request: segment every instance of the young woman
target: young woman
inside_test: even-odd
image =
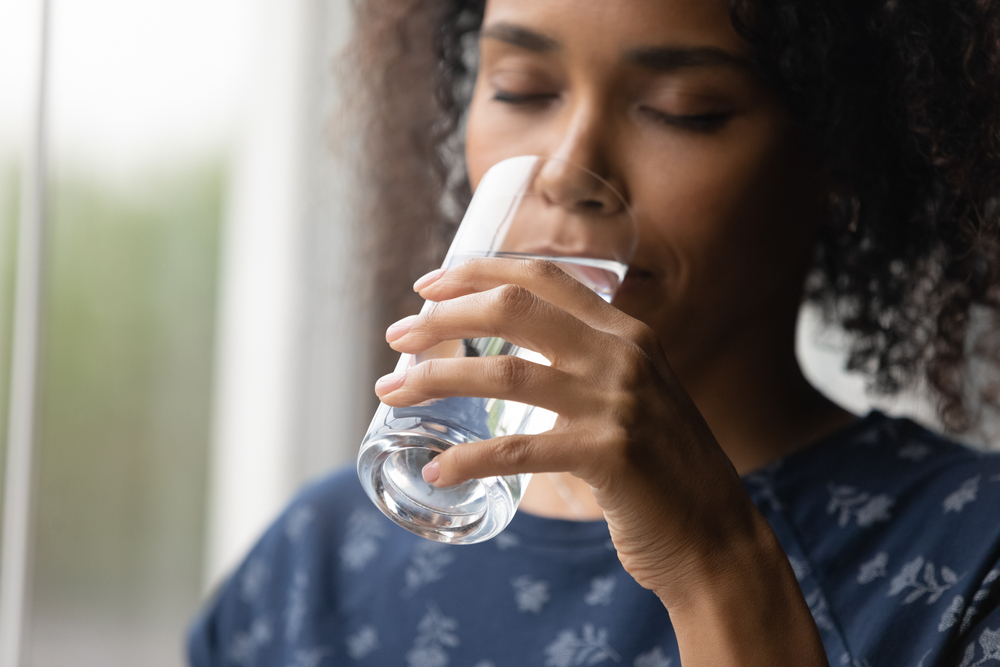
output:
[[[552,358],[551,368],[509,358],[458,359],[424,364],[376,383],[380,400],[397,407],[453,395],[499,397],[539,405],[560,414],[555,429],[543,435],[501,438],[451,449],[424,468],[424,479],[441,487],[484,476],[537,472],[510,528],[492,542],[453,548],[415,538],[376,515],[350,470],[308,488],[260,542],[191,630],[190,653],[193,665],[495,665],[901,665],[1000,665],[1000,458],[963,449],[904,420],[849,414],[812,388],[799,370],[794,350],[795,321],[804,296],[855,337],[849,363],[889,391],[923,380],[940,404],[943,423],[957,430],[972,428],[993,399],[988,377],[998,362],[989,336],[996,310],[1000,167],[1000,9],[984,1],[838,3],[699,0],[519,0],[384,1],[363,7],[358,52],[369,69],[391,57],[398,67],[369,72],[368,90],[387,99],[410,84],[408,70],[429,63],[419,27],[434,35],[439,117],[427,113],[427,94],[407,106],[374,107],[427,160],[415,164],[414,177],[455,184],[446,152],[463,126],[467,190],[493,163],[518,154],[556,155],[597,172],[623,192],[639,219],[639,249],[620,292],[610,306],[547,262],[477,260],[416,280],[416,294],[441,303],[430,315],[401,319],[385,335],[393,350],[414,353],[449,339],[500,336]],[[373,135],[395,163],[371,165],[388,206],[408,182],[403,155],[375,125]],[[412,219],[397,205],[390,230],[398,238],[447,237],[447,224]],[[443,184],[423,200],[440,205]],[[465,72],[478,53],[473,88]]]

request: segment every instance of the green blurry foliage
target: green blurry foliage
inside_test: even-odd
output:
[[[210,414],[210,394],[220,223],[224,177],[221,161],[135,177],[128,187],[104,185],[80,173],[57,174],[52,186],[39,441],[34,587],[37,611],[87,610],[134,621],[139,617],[184,614],[199,598]]]

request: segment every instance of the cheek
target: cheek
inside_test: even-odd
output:
[[[490,167],[506,158],[536,152],[531,150],[526,150],[524,135],[511,131],[509,122],[502,122],[488,93],[482,90],[477,86],[470,106],[466,130],[465,142],[466,162],[471,186],[474,190],[485,173]]]
[[[478,102],[479,93],[478,86],[468,114],[465,138],[465,155],[470,185],[475,190],[486,171],[496,162],[490,155],[496,151],[497,139],[484,113],[482,104]]]
[[[721,291],[733,295],[774,289],[776,284],[799,278],[802,262],[809,260],[817,221],[814,208],[815,192],[807,166],[798,160],[780,133],[758,132],[733,133],[741,138],[731,141],[678,142],[671,152],[662,152],[659,161],[649,157],[647,164],[659,164],[641,174],[643,206],[656,220],[650,224],[649,234],[671,250],[665,258],[674,289],[694,294],[674,294],[678,299],[690,296],[728,299]]]
[[[560,124],[562,120],[558,113],[530,113],[526,111],[521,113],[492,100],[490,92],[477,86],[474,92],[466,125],[465,146],[466,162],[471,186],[475,189],[485,172],[496,163],[508,158],[524,155],[548,155],[554,151],[564,130]]]

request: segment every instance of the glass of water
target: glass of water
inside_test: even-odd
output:
[[[449,447],[511,434],[537,434],[552,428],[557,415],[547,410],[511,401],[476,397],[449,397],[399,409],[381,403],[363,441],[358,460],[359,477],[370,499],[394,522],[423,537],[439,542],[469,544],[489,539],[504,529],[511,520],[531,475],[514,475],[471,480],[448,488],[437,488],[422,479],[422,467]],[[610,302],[625,275],[637,243],[635,220],[625,200],[613,186],[592,172],[555,157],[521,156],[505,160],[492,167],[481,180],[443,264],[450,268],[471,258],[490,257],[549,260]],[[514,355],[543,365],[550,363],[541,355],[498,338],[479,338],[444,342],[416,355],[402,354],[396,369],[401,371],[428,359],[498,355]],[[424,312],[434,304],[425,302]]]

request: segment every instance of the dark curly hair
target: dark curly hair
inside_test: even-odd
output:
[[[730,0],[732,23],[750,45],[759,69],[811,137],[836,187],[817,245],[815,265],[806,283],[806,297],[851,336],[847,369],[866,373],[875,392],[890,393],[922,384],[936,400],[942,424],[952,432],[966,432],[979,425],[983,409],[1000,403],[1000,336],[995,322],[1000,300],[1000,6],[995,0],[931,0],[906,4],[894,0]],[[364,216],[385,267],[377,285],[381,299],[380,325],[417,308],[408,284],[439,263],[469,194],[461,158],[461,128],[475,73],[475,41],[483,16],[485,0],[356,0],[357,31],[349,59],[363,158]]]

